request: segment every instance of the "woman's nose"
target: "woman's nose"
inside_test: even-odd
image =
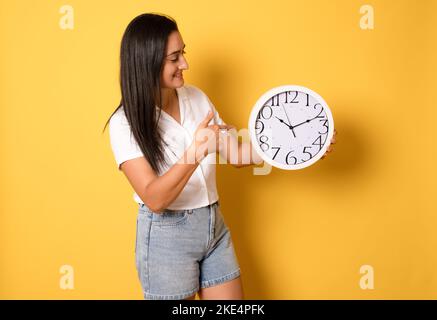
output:
[[[190,69],[189,68],[189,66],[187,61],[185,57],[183,55],[182,58],[182,62],[179,66],[179,69],[184,70]]]

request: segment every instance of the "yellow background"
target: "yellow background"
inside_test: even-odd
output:
[[[142,12],[162,12],[176,18],[185,43],[190,70],[185,73],[185,81],[202,89],[212,100],[225,122],[245,129],[252,106],[264,92],[276,86],[287,84],[303,85],[319,93],[331,107],[338,133],[334,153],[305,170],[285,171],[274,168],[270,175],[253,176],[253,167],[238,170],[228,165],[217,165],[217,181],[223,214],[231,231],[241,268],[246,299],[402,299],[437,298],[436,141],[436,42],[437,0],[362,1],[352,0],[224,1],[41,1],[1,1],[0,8],[0,31],[2,46],[0,57],[0,153],[0,299],[143,299],[135,268],[134,251],[137,207],[132,198],[132,189],[122,173],[117,170],[106,132],[102,134],[103,125],[119,101],[118,66],[120,40],[127,24]],[[371,4],[375,11],[375,30],[360,30],[360,6]],[[371,265],[374,269],[375,290],[362,290],[359,285],[361,265]],[[61,30],[59,8],[65,4],[74,7],[74,30]],[[74,290],[62,290],[59,285],[61,265],[71,265],[74,269]]]

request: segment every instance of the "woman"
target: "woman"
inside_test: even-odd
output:
[[[243,299],[240,270],[229,231],[221,214],[216,186],[215,173],[216,153],[222,151],[223,142],[219,131],[235,128],[224,123],[208,98],[201,90],[191,85],[184,85],[183,71],[188,69],[188,64],[184,56],[185,45],[175,21],[169,17],[157,14],[142,14],[134,19],[128,26],[122,38],[120,59],[121,67],[120,78],[122,98],[120,104],[109,120],[111,145],[119,168],[126,176],[135,191],[134,199],[139,205],[135,251],[137,270],[145,299],[194,299],[197,292],[201,299]],[[262,162],[261,158],[254,153],[249,164],[234,163],[235,168]],[[229,143],[236,145],[241,159],[242,145],[233,140]],[[226,151],[224,158],[231,162],[230,152]]]
[[[142,14],[134,19],[128,26],[123,36],[121,47],[121,70],[120,77],[122,96],[121,103],[109,120],[111,145],[119,168],[126,176],[135,191],[134,198],[139,204],[137,223],[136,264],[145,299],[194,299],[197,292],[201,299],[243,299],[243,294],[239,269],[230,234],[221,214],[215,180],[215,154],[220,147],[218,130],[234,128],[224,123],[206,95],[196,87],[185,85],[182,72],[189,68],[185,58],[184,43],[175,21],[167,16],[154,14]],[[214,133],[214,144],[208,143],[208,139],[193,139],[207,128]]]

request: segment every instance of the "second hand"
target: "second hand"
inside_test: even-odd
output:
[[[294,136],[296,139],[296,136],[294,130],[293,131],[294,127],[292,125],[291,127],[291,122],[285,109],[285,107],[283,103],[281,103],[282,106],[284,110],[284,112],[286,116],[289,123],[288,124],[288,125]]]

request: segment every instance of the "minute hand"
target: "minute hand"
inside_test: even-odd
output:
[[[292,130],[293,129],[303,124],[308,123],[313,120],[319,117],[317,116],[311,119],[309,119],[294,126],[291,126]]]
[[[291,127],[291,123],[290,118],[289,118],[284,105],[285,104],[281,103],[282,106],[285,114],[288,120],[289,125],[290,123],[289,127],[293,134],[296,139],[296,136],[292,126]]]

